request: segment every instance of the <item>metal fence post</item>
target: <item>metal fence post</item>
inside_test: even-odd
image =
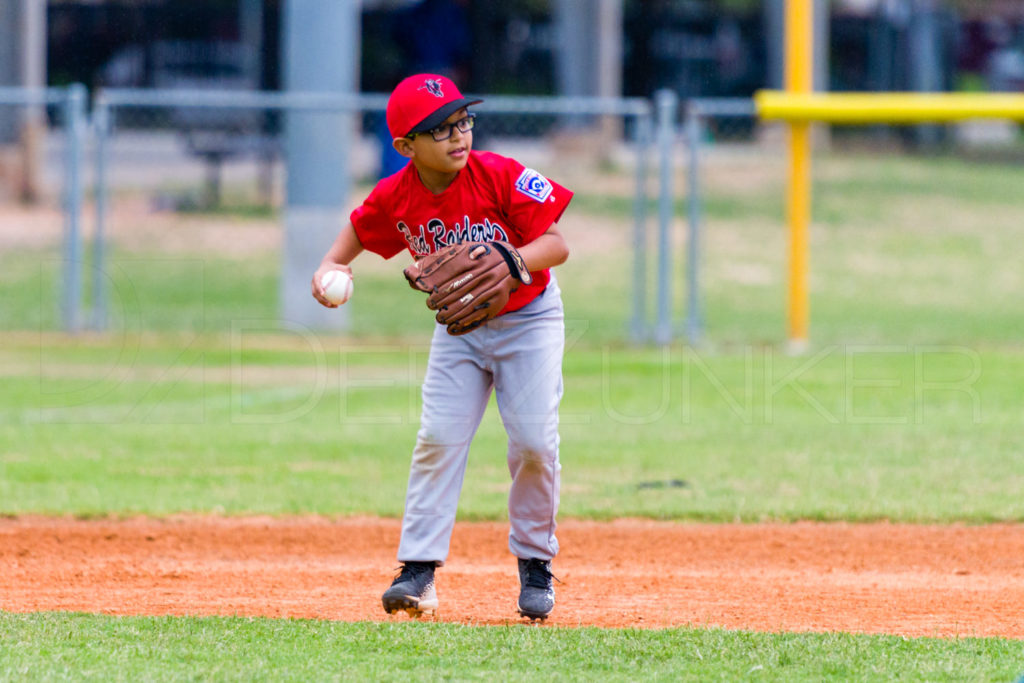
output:
[[[85,86],[75,83],[68,88],[64,104],[64,121],[66,141],[64,179],[64,259],[62,277],[62,314],[64,329],[69,332],[77,332],[81,327],[82,240],[81,227],[82,193],[81,170],[86,97]]]
[[[94,161],[95,165],[94,194],[95,230],[93,245],[93,254],[91,288],[92,304],[91,328],[100,332],[106,329],[108,321],[107,315],[108,305],[106,282],[106,227],[108,191],[107,184],[107,146],[110,127],[110,108],[104,101],[98,99],[94,105],[92,122],[95,139]]]
[[[637,117],[636,123],[635,140],[637,150],[636,163],[636,182],[634,204],[634,292],[630,334],[633,343],[641,343],[648,338],[646,289],[647,285],[647,181],[651,135],[651,117],[645,114]]]
[[[700,342],[705,333],[704,327],[700,273],[701,263],[701,244],[704,220],[701,179],[701,152],[708,146],[705,138],[707,122],[717,117],[735,117],[756,118],[756,111],[752,100],[744,98],[698,98],[688,100],[684,126],[684,134],[687,146],[688,164],[687,202],[688,224],[688,238],[686,258],[687,278],[687,311],[685,325],[686,337],[692,346]]]
[[[699,281],[699,253],[701,218],[701,201],[699,177],[699,159],[701,131],[700,111],[697,105],[692,100],[687,108],[685,126],[688,155],[688,192],[687,203],[689,228],[688,232],[686,265],[687,275],[687,297],[686,334],[688,342],[692,345],[697,344],[702,332]]]
[[[658,201],[659,215],[657,320],[655,328],[655,340],[657,344],[665,345],[671,342],[672,336],[672,258],[671,234],[673,207],[673,167],[672,160],[674,143],[675,123],[678,105],[678,98],[675,92],[663,89],[656,92],[657,122],[657,141],[659,157],[659,194]]]

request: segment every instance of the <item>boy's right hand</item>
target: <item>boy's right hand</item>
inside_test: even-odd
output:
[[[342,270],[352,277],[352,270],[348,265],[326,262],[328,263],[322,263],[313,276],[311,283],[311,291],[314,298],[322,305],[329,308],[336,308],[340,305],[331,302],[325,298],[324,290],[321,282],[323,275],[332,270]]]

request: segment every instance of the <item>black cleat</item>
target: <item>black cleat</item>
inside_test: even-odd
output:
[[[555,595],[552,579],[554,578],[550,570],[551,565],[550,561],[538,559],[520,559],[518,561],[521,589],[517,605],[520,615],[533,620],[542,620],[546,619],[554,607]]]
[[[405,562],[400,572],[382,598],[383,607],[387,613],[393,614],[399,611],[405,611],[412,617],[418,617],[425,613],[435,614],[438,606],[434,578],[435,562]]]

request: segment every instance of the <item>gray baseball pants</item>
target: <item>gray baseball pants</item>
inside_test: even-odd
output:
[[[498,317],[464,336],[450,336],[443,325],[436,326],[422,390],[422,416],[411,464],[398,556],[398,561],[436,561],[443,564],[447,558],[471,442],[485,411],[492,388],[508,436],[507,462],[512,481],[508,501],[510,551],[519,558],[552,559],[560,548],[555,534],[560,484],[558,409],[563,392],[562,359],[564,348],[564,317],[560,291],[554,277],[543,294],[522,309]]]

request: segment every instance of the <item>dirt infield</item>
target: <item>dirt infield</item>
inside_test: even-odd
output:
[[[558,605],[548,624],[640,627],[707,626],[768,631],[839,631],[927,636],[1024,636],[1024,525],[924,526],[885,524],[677,524],[635,520],[600,523],[569,520],[559,526],[562,551],[556,563]],[[182,517],[178,518],[81,521],[40,517],[0,519],[0,609],[17,612],[63,610],[125,615],[235,615],[356,620],[406,620],[407,615],[386,616],[378,599],[392,576],[399,528],[396,520],[372,519]],[[456,529],[448,564],[438,572],[439,620],[471,624],[521,623],[513,609],[518,581],[505,541],[507,526],[499,523],[460,523]]]

